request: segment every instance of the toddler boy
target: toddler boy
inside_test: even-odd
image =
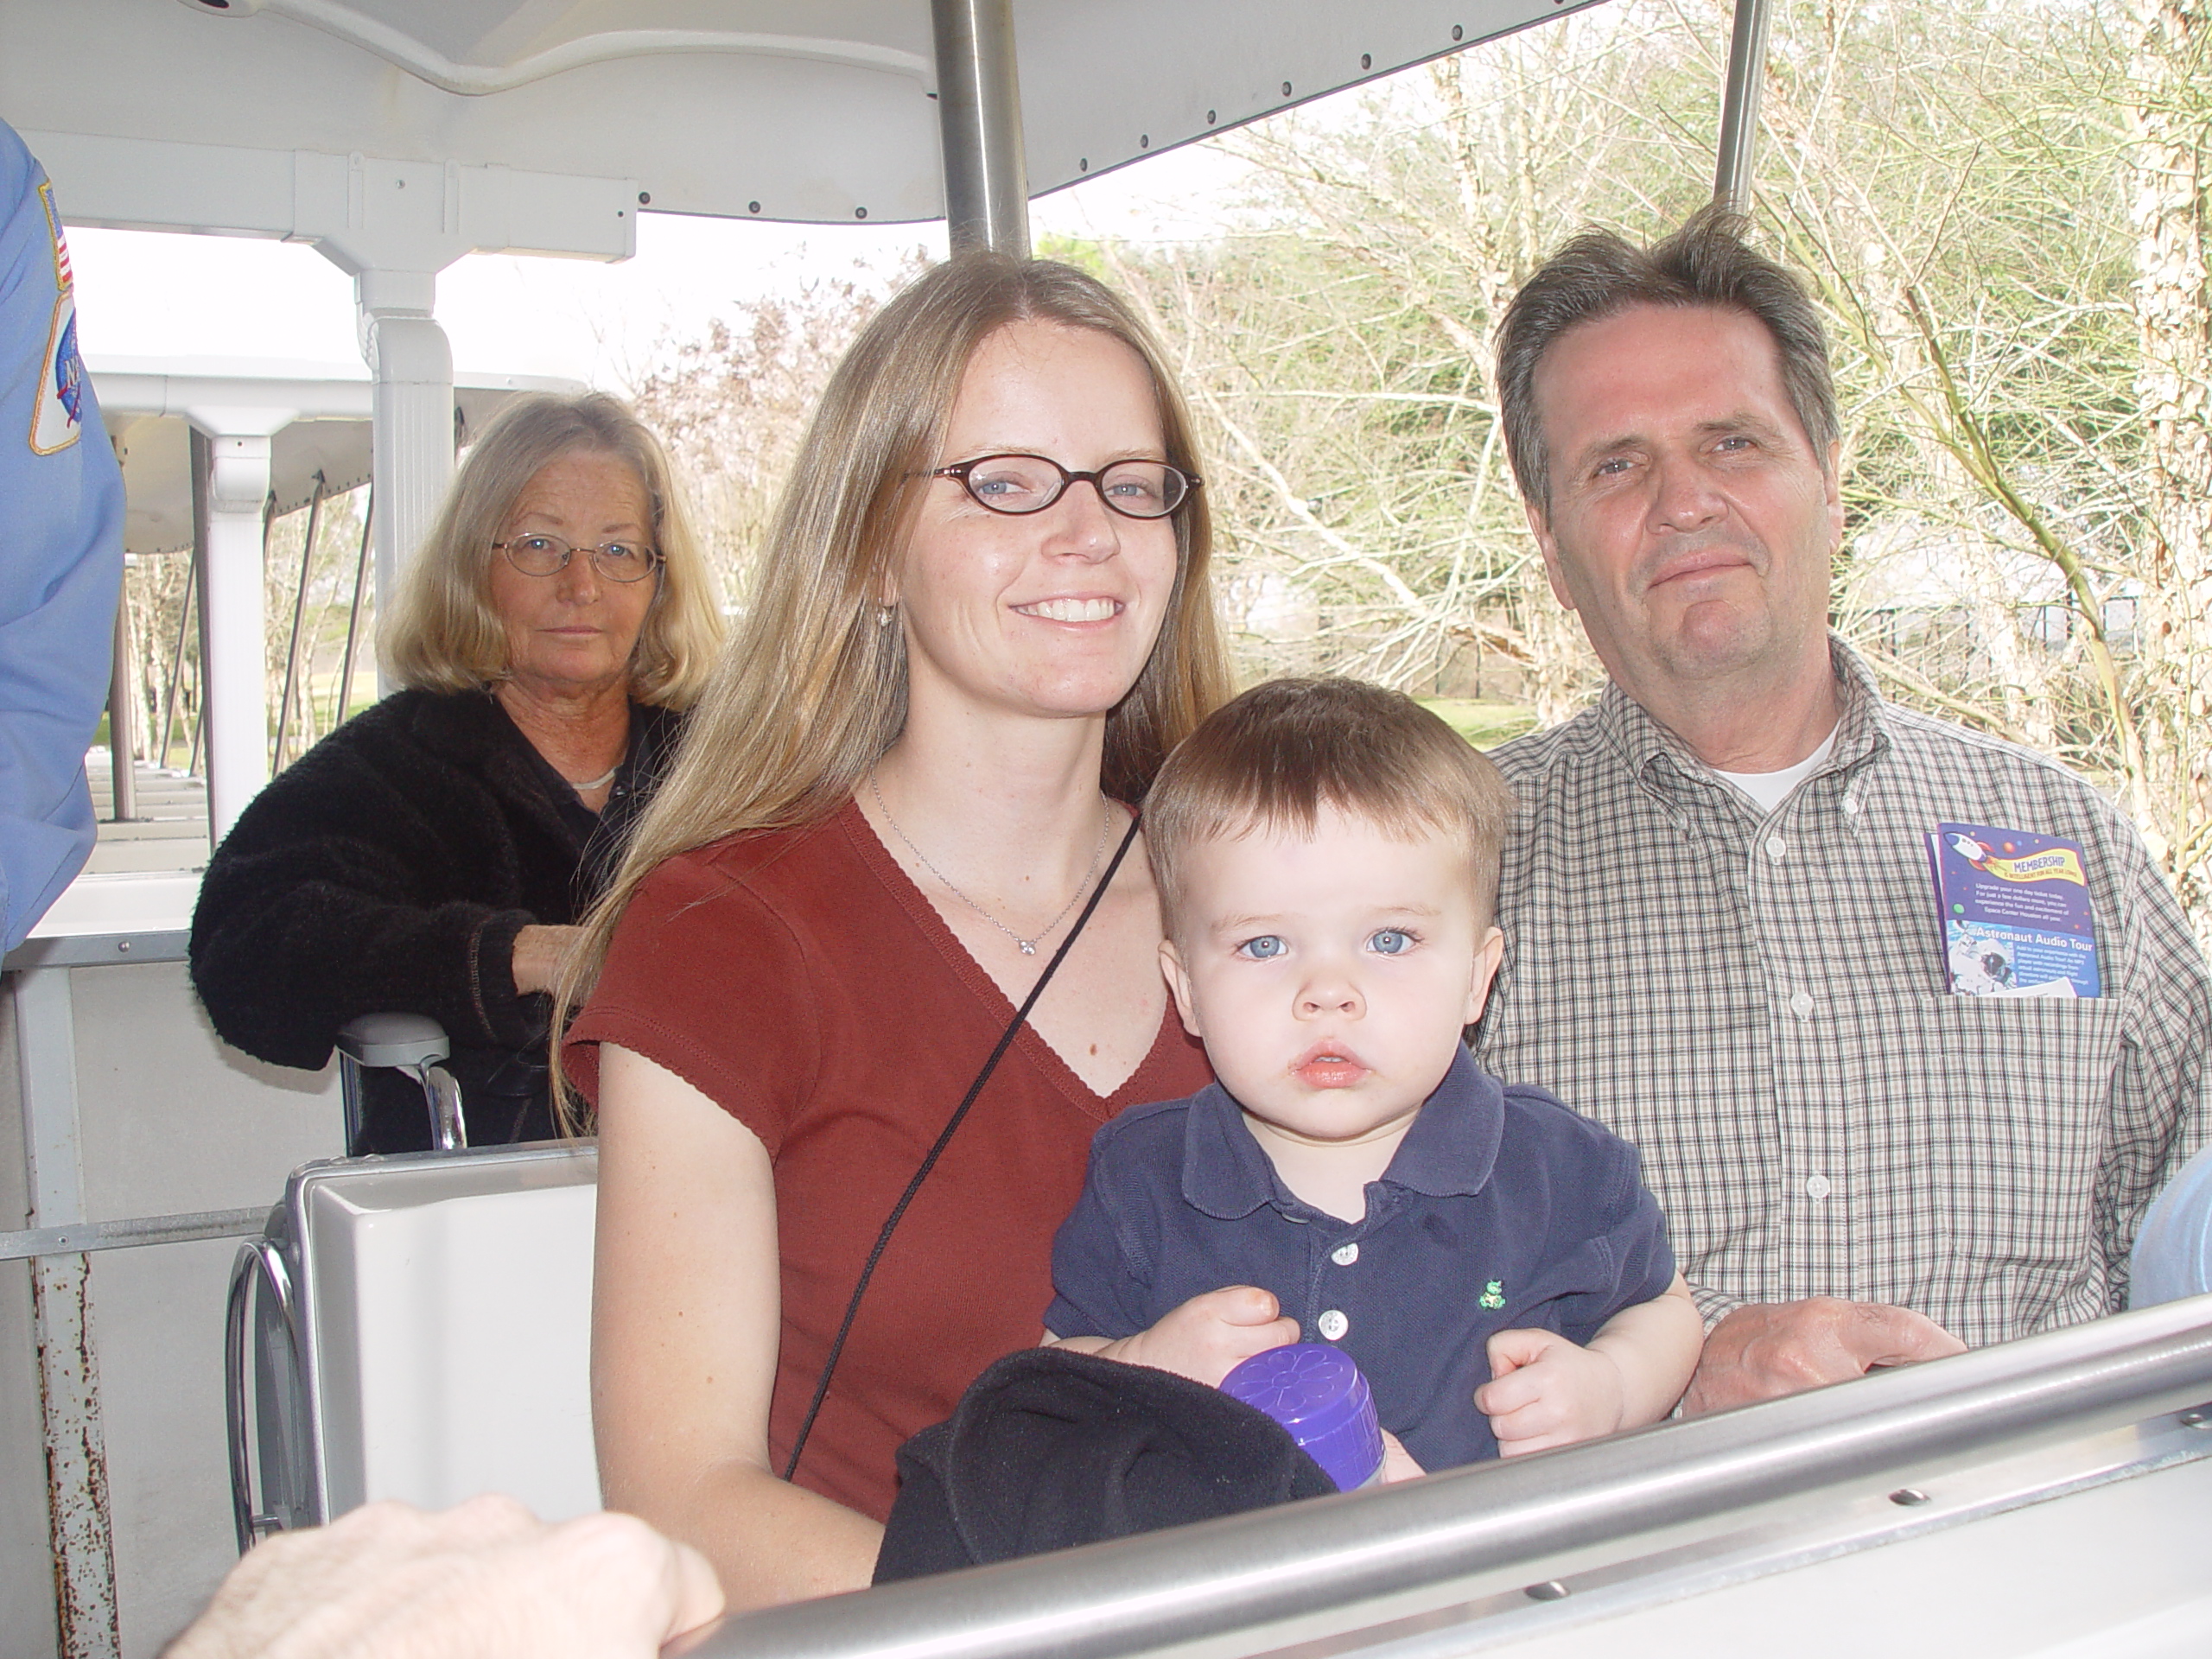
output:
[[[1694,1370],[1702,1332],[1631,1147],[1538,1088],[1503,1084],[1474,1068],[1463,1032],[1480,1014],[1503,947],[1492,918],[1510,797],[1492,764],[1412,699],[1352,680],[1281,680],[1255,688],[1213,715],[1174,752],[1146,801],[1144,830],[1166,925],[1161,963],[1185,1025],[1205,1042],[1218,1082],[1194,1096],[1128,1110],[1097,1132],[1083,1197],[1057,1236],[1047,1340],[1217,1384],[1243,1357],[1296,1339],[1338,1344],[1367,1375],[1382,1421],[1420,1467],[1439,1468],[1566,1443],[1654,1421],[1670,1410]]]

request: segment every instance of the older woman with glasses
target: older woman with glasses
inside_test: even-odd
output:
[[[944,1417],[990,1360],[1040,1340],[1052,1232],[1077,1195],[1092,1134],[1122,1108],[1200,1088],[1211,1074],[1168,1004],[1157,960],[1162,928],[1134,815],[1165,753],[1223,696],[1225,678],[1207,579],[1209,528],[1189,422],[1160,347],[1116,295],[1067,265],[964,254],[920,279],[878,313],[830,380],[768,537],[747,618],[717,666],[676,770],[642,823],[575,965],[588,1001],[569,1032],[563,1065],[596,1106],[601,1160],[594,1352],[594,1426],[605,1498],[702,1550],[740,1606],[867,1585],[906,1438]]]
[[[548,992],[628,828],[654,786],[712,659],[720,626],[712,585],[655,437],[613,397],[523,397],[504,409],[467,454],[435,528],[408,567],[379,641],[385,671],[403,689],[335,730],[254,799],[216,852],[204,879],[189,949],[193,981],[219,1034],[245,1052],[283,1066],[321,1067],[343,1023],[368,1011],[420,1012],[446,1027],[472,1146],[542,1138],[556,1133],[546,1078]],[[430,1132],[420,1090],[390,1074],[372,1074],[357,1154],[425,1148]]]

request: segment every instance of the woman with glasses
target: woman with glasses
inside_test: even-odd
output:
[[[257,796],[217,850],[203,880],[189,950],[194,982],[221,1037],[258,1058],[292,1067],[322,1067],[342,1024],[365,1012],[427,1014],[446,1027],[472,1146],[548,1137],[556,1132],[547,1084],[548,995],[581,916],[614,865],[620,842],[653,786],[719,642],[719,615],[711,583],[655,437],[613,397],[537,394],[509,403],[468,452],[435,528],[407,567],[379,640],[385,673],[403,689],[338,728]],[[357,1153],[417,1150],[431,1144],[423,1093],[410,1078],[372,1072]]]
[[[741,626],[716,666],[679,764],[643,821],[575,964],[582,1007],[562,1053],[567,1076],[596,1107],[601,1159],[594,1351],[595,1427],[605,1499],[704,1551],[737,1606],[858,1587],[869,1582],[902,1440],[943,1418],[990,1360],[1040,1340],[1052,1232],[1078,1192],[1092,1133],[1121,1109],[1201,1087],[1210,1074],[1168,1006],[1156,957],[1162,929],[1133,816],[1163,755],[1224,693],[1208,583],[1209,528],[1188,418],[1158,346],[1120,298],[1066,265],[969,254],[927,274],[876,316],[836,373],[800,451]],[[1082,928],[1026,1021],[1014,1014],[1079,924]]]

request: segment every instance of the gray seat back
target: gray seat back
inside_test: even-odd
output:
[[[487,1490],[510,1493],[547,1518],[569,1517],[600,1507],[589,1417],[588,1358],[596,1147],[581,1142],[326,1161],[296,1171],[265,1235],[242,1248],[232,1288],[228,1371],[234,1497],[242,1549],[266,1532],[325,1522],[365,1502],[391,1497],[437,1508]]]

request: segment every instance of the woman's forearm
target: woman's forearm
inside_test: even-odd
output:
[[[600,1160],[594,1312],[593,1393],[594,1428],[604,1500],[701,1551],[715,1567],[733,1609],[759,1606],[865,1587],[871,1580],[882,1529],[874,1521],[772,1475],[767,1429],[781,1324],[773,1163],[759,1138],[677,1075],[615,1044],[601,1046]]]
[[[871,1580],[882,1535],[880,1524],[826,1497],[790,1484],[757,1467],[731,1463],[673,1492],[632,1489],[610,1474],[605,1496],[607,1507],[634,1514],[669,1535],[699,1549],[714,1566],[733,1612],[868,1587]]]

